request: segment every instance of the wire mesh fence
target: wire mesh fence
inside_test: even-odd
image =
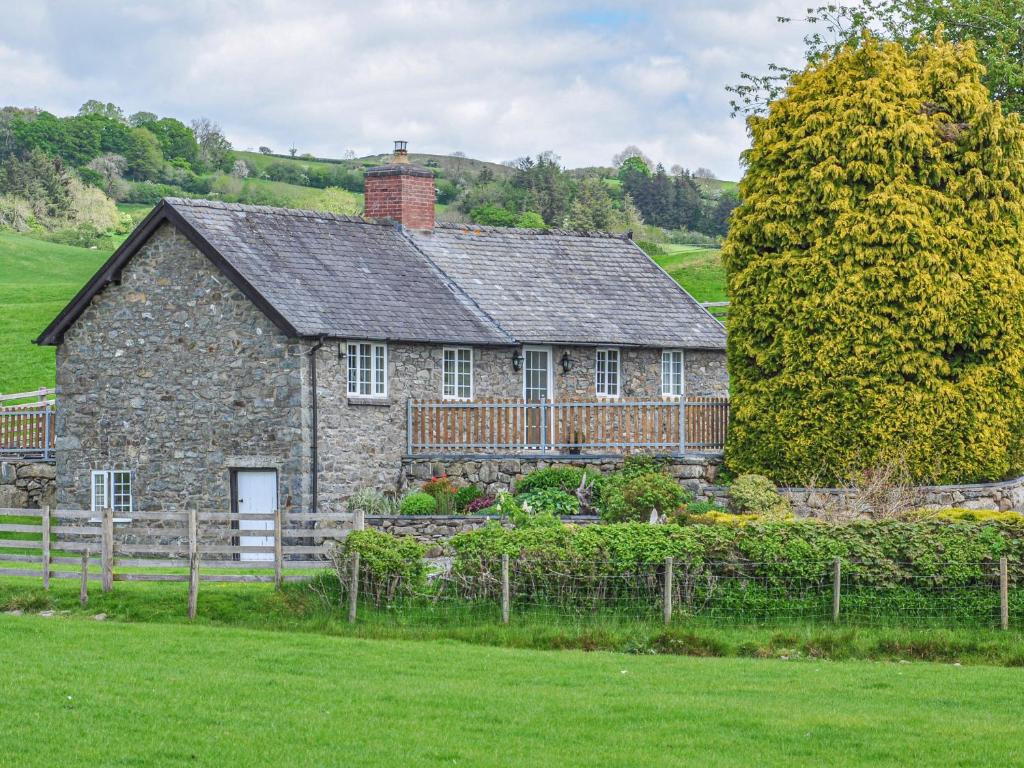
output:
[[[975,563],[929,563],[926,574],[916,573],[921,564],[887,562],[880,566],[829,560],[788,569],[785,564],[726,561],[640,563],[632,567],[602,561],[563,563],[514,558],[475,561],[472,566],[444,561],[433,564],[425,580],[376,571],[372,566],[353,569],[351,559],[337,560],[338,599],[356,621],[408,624],[433,623],[468,626],[476,622],[584,626],[644,624],[835,624],[852,626],[1020,628],[1024,620],[1024,594],[1020,588],[1024,576],[1019,563],[1012,570],[998,560]]]

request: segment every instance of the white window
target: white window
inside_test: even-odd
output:
[[[386,344],[365,342],[353,342],[348,344],[347,391],[349,396],[384,397],[387,393],[386,373],[387,367]]]
[[[133,506],[132,473],[128,470],[93,470],[92,477],[91,511],[96,512],[109,508],[116,513],[132,513]]]
[[[443,348],[443,397],[447,399],[468,400],[472,399],[473,385],[473,353],[471,348]]]
[[[596,354],[596,392],[597,396],[618,397],[620,390],[620,358],[618,349],[597,349]]]
[[[664,350],[662,356],[662,396],[682,397],[684,384],[684,354],[682,350]]]

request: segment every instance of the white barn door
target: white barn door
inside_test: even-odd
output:
[[[237,511],[242,518],[239,522],[239,545],[244,547],[248,546],[273,547],[274,543],[273,535],[242,534],[241,531],[273,531],[273,520],[245,520],[244,515],[261,515],[272,514],[277,506],[277,475],[275,471],[259,470],[237,470],[236,475]],[[272,561],[274,557],[272,550],[267,552],[240,552],[240,561]]]

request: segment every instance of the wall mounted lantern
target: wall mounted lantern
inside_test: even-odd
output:
[[[572,368],[574,361],[570,357],[567,351],[563,353],[563,354],[560,360],[561,368],[562,366],[563,373],[568,374]]]
[[[512,352],[512,363],[514,370],[518,372],[522,369],[524,358],[520,350],[517,349]]]

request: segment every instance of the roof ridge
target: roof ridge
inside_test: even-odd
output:
[[[295,218],[300,218],[341,221],[351,223],[359,223],[376,226],[389,226],[393,224],[390,220],[370,218],[357,215],[341,214],[328,211],[243,204],[199,198],[166,197],[162,200],[172,206],[177,206],[205,208],[271,215],[280,215]]]
[[[443,229],[482,232],[493,232],[501,234],[520,234],[566,236],[586,238],[595,238],[629,240],[628,233],[618,233],[603,231],[576,230],[563,228],[524,228],[451,222],[435,222],[435,229]]]

